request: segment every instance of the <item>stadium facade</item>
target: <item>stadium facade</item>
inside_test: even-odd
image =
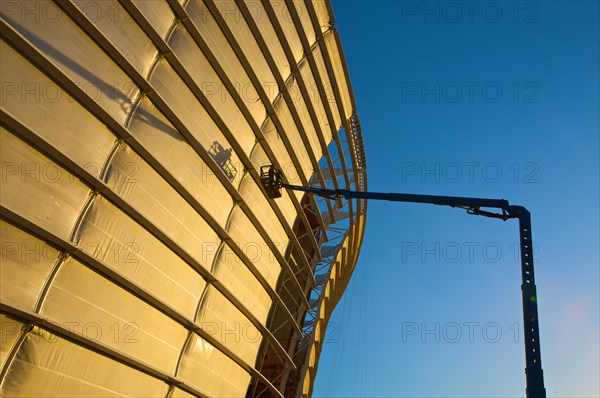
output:
[[[364,232],[366,208],[364,201],[327,199],[290,191],[277,200],[268,199],[258,179],[261,165],[272,164],[285,173],[286,183],[366,191],[366,163],[355,103],[331,5],[323,1],[189,1],[183,0],[1,1],[1,162],[2,166],[0,316],[1,325],[0,370],[1,396],[219,396],[310,396],[329,318],[345,289],[357,260]]]

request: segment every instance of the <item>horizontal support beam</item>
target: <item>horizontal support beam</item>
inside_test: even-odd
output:
[[[481,207],[502,209],[512,214],[512,210],[518,206],[510,206],[508,201],[503,199],[493,199],[429,195],[398,193],[391,193],[352,191],[343,189],[326,189],[285,184],[281,187],[293,190],[302,191],[318,195],[330,197],[342,197],[348,199],[359,199],[382,200],[411,203],[420,203],[451,206],[452,207]]]

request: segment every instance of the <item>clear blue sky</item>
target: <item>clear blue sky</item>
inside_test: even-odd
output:
[[[336,1],[334,7],[363,128],[371,190],[503,198],[528,207],[532,213],[539,304],[542,359],[548,397],[599,397],[599,350],[599,10],[598,1],[482,2],[426,2],[394,1]],[[471,216],[461,210],[434,206],[369,202],[366,237],[359,263],[346,293],[332,317],[315,384],[314,396],[459,397],[471,396],[510,397],[525,396],[519,263],[515,259],[518,223]]]

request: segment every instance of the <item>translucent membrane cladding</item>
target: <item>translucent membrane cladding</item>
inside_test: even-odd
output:
[[[265,324],[272,301],[268,293],[244,263],[228,245],[224,244],[215,262],[213,272],[215,276],[238,300],[246,305],[249,310],[261,323]]]
[[[94,258],[133,282],[191,319],[193,319],[200,296],[206,283],[200,275],[164,245],[155,237],[101,196],[97,196],[93,201],[81,222],[76,238],[77,246]]]
[[[161,96],[170,106],[185,126],[190,132],[195,140],[201,144],[204,149],[210,148],[215,141],[219,143],[225,148],[230,148],[226,139],[220,130],[204,108],[166,60],[159,62],[151,76],[150,81]],[[235,165],[242,164],[234,151],[230,155],[230,161]]]
[[[285,1],[281,0],[270,1],[270,5],[272,8],[276,18],[284,33],[285,39],[291,50],[295,61],[299,61],[303,56],[304,51],[290,12],[286,5]]]
[[[279,248],[282,255],[285,253],[289,239],[281,223],[277,217],[267,199],[261,192],[259,187],[250,174],[247,174],[241,183],[239,191],[243,198],[250,208],[252,213],[256,216],[265,230],[269,232],[269,239],[275,243],[275,246]]]
[[[348,86],[342,63],[341,52],[338,46],[335,36],[335,32],[331,31],[324,35],[325,42],[330,59],[332,63],[337,83],[341,96],[345,113],[345,118],[347,119],[351,117],[353,113],[353,108],[350,93],[350,89]]]
[[[164,0],[155,0],[151,1],[143,0],[132,0],[135,5],[151,24],[153,28],[157,31],[162,38],[166,38],[168,32],[175,20],[175,17],[168,3]],[[122,17],[122,23],[134,23],[126,13]]]
[[[272,103],[279,92],[277,83],[268,64],[262,51],[256,41],[252,32],[249,28],[236,3],[228,0],[218,0],[213,2],[227,25],[231,31],[235,39],[241,48],[243,53],[248,60],[252,70],[256,75],[261,84],[262,88],[265,92],[270,103]],[[258,99],[258,95],[254,98]]]
[[[309,393],[312,384],[311,375],[312,372],[313,374],[315,373],[310,371],[310,368],[308,368],[305,373],[304,378],[303,386],[303,390],[308,397],[308,391]]]
[[[0,330],[2,341],[2,345],[0,345],[0,367],[4,368],[9,355],[13,350],[26,325],[18,320],[6,314],[0,313]]]
[[[158,161],[203,207],[223,228],[233,205],[232,198],[216,176],[185,139],[166,119],[146,97],[140,103],[133,114],[129,126],[129,131]]]
[[[332,100],[331,98],[322,98],[319,93],[316,82],[314,77],[308,60],[304,60],[299,66],[301,76],[306,87],[309,93],[309,100],[305,103],[311,105],[315,111],[316,116],[318,121],[318,125],[320,129],[319,134],[323,135],[326,143],[330,142],[333,138],[332,132],[332,128],[329,123],[325,109],[325,106],[328,106],[328,102]]]
[[[73,3],[102,33],[138,71],[142,76],[146,76],[154,62],[158,52],[150,40],[142,30],[131,18],[125,9],[117,1],[104,1],[82,0]]]
[[[71,81],[81,88],[119,123],[123,125],[139,93],[139,89],[115,63],[76,24],[58,9],[56,5],[47,1],[36,1],[32,3],[21,1],[10,3],[17,8],[29,7],[48,10],[54,8],[60,17],[51,18],[45,13],[43,18],[35,12],[31,13],[21,9],[10,15],[3,15],[4,20],[31,43],[46,57],[64,73],[68,76]]]
[[[211,268],[220,240],[215,232],[199,214],[159,175],[130,148],[126,145],[120,145],[113,155],[105,173],[104,179],[109,187],[166,234],[207,270]]]
[[[69,240],[72,229],[90,193],[90,189],[68,172],[4,129],[0,127],[0,153],[3,164],[3,183],[0,192],[0,204],[4,207],[33,224],[55,235],[64,240]]]
[[[316,34],[314,29],[312,23],[306,4],[302,1],[293,1],[295,2],[290,2],[295,8],[297,14],[300,20],[304,33],[310,45],[316,42]]]
[[[2,112],[8,115],[0,130],[2,170],[0,237],[0,298],[5,312],[0,314],[0,368],[7,370],[2,387],[5,396],[191,396],[186,389],[195,389],[205,396],[245,396],[251,379],[250,367],[262,364],[263,324],[279,337],[293,328],[279,308],[267,326],[274,300],[269,291],[279,291],[286,302],[299,299],[290,291],[291,276],[281,277],[283,261],[299,271],[295,256],[303,254],[288,247],[295,238],[289,235],[301,220],[293,201],[302,203],[305,193],[284,191],[277,201],[268,200],[252,176],[265,164],[276,163],[291,184],[316,181],[312,159],[320,162],[325,178],[343,180],[336,147],[330,150],[338,171],[328,171],[320,142],[330,143],[344,120],[353,113],[350,89],[335,32],[331,32],[327,2],[179,1],[191,19],[174,17],[180,10],[175,2],[158,0],[52,2],[37,0],[4,3],[1,11],[8,38],[21,37],[26,43],[16,49],[1,41]],[[284,344],[284,348],[302,365],[297,372],[306,373],[305,393],[310,393],[327,319],[348,282],[362,235],[356,232],[329,234],[332,268],[319,264],[318,280],[331,279],[309,293],[312,300],[323,294],[323,301],[308,314],[314,317],[314,347],[304,340],[305,360]],[[117,63],[114,50],[118,59],[131,65],[135,80],[141,76],[155,91],[143,93]],[[174,52],[162,56],[152,40],[153,29]],[[344,229],[351,225],[346,205],[339,210],[337,227]],[[333,74],[329,75],[320,49],[327,47]],[[336,105],[330,78],[338,83],[342,103]],[[315,30],[325,32],[325,45],[317,45]],[[260,40],[261,35],[274,62],[270,67]],[[320,23],[314,28],[308,10],[313,8]],[[97,43],[104,37],[108,40],[110,56]],[[267,116],[264,100],[273,106],[276,115]],[[277,82],[286,84],[287,99],[280,94]],[[218,281],[210,285],[201,275],[211,274]],[[304,35],[313,52],[305,58]],[[291,76],[292,62],[300,68],[300,75]],[[140,12],[143,18],[130,16],[126,9]],[[277,354],[274,367],[286,366]],[[137,363],[155,375],[137,371]],[[271,17],[282,30],[278,36]],[[309,64],[314,56],[315,76]],[[232,194],[243,202],[235,205]],[[137,24],[145,18],[150,26]],[[330,109],[333,127],[326,116]],[[343,104],[344,116],[337,110]]]
[[[301,138],[298,126],[295,122],[285,101],[281,99],[274,104],[274,108],[277,116],[282,126],[286,136],[290,140],[291,147],[289,150],[295,154],[300,164],[300,166],[304,177],[307,181],[313,173],[313,168],[305,146]]]
[[[263,133],[266,141],[269,146],[278,160],[284,175],[289,183],[297,185],[301,185],[300,173],[295,164],[292,160],[279,135],[272,120],[269,117],[262,126],[261,130]],[[294,191],[293,193],[296,197],[299,202],[304,194],[298,191]]]
[[[115,136],[101,123],[59,86],[47,77],[7,44],[3,41],[0,45],[2,55],[0,59],[0,72],[3,85],[1,104],[2,109],[70,159],[97,178],[115,140]]]
[[[171,392],[171,393],[169,396],[172,398],[191,398],[195,397],[195,396],[179,388],[175,387]],[[180,0],[178,1],[182,1],[184,0]]]
[[[250,366],[253,366],[255,361],[262,337],[259,331],[248,318],[217,290],[213,287],[209,286],[201,304],[198,315],[198,322],[205,331],[237,355]]]
[[[210,64],[206,57],[183,26],[179,25],[173,32],[169,39],[169,44],[197,85],[233,135],[245,154],[248,156],[256,140],[254,133],[223,82]],[[238,163],[237,168],[242,169]]]
[[[141,300],[75,260],[69,258],[60,268],[45,298],[40,314],[70,328],[71,331],[93,341],[101,343],[173,376],[180,353],[188,333],[184,327]]]
[[[2,253],[0,257],[0,301],[19,309],[27,311],[34,311],[36,303],[42,291],[44,285],[59,257],[59,252],[44,242],[9,224],[0,219],[0,244],[2,248]],[[6,340],[2,339],[3,345]]]
[[[268,46],[270,54],[274,60],[279,73],[284,79],[291,74],[291,69],[280,41],[273,26],[270,21],[266,10],[263,5],[259,0],[249,0],[244,2],[249,11],[253,22],[256,24],[261,35]]]
[[[181,379],[193,386],[208,396],[233,397],[242,397],[244,396],[251,377],[246,371],[220,351],[196,334],[193,334],[189,340],[181,359],[178,375]],[[222,376],[227,374],[227,378]]]
[[[342,122],[335,97],[333,86],[329,78],[325,64],[323,58],[320,47],[316,46],[313,50],[312,54],[314,58],[321,81],[324,88],[326,98],[324,99],[327,103],[331,110],[334,121],[335,126],[334,130],[337,131],[342,127]]]
[[[277,200],[276,204],[282,213],[288,225],[292,228],[297,217],[296,209],[292,203],[291,198],[286,190],[282,190],[282,197]],[[259,144],[257,144],[252,152],[250,159],[253,166],[257,174],[260,174],[260,167],[271,163],[270,159],[267,156],[263,147]],[[289,178],[288,168],[293,167],[293,165],[287,164],[280,164],[281,169],[284,175],[285,175]]]
[[[36,326],[26,337],[6,375],[3,385],[3,395],[13,397],[23,397],[42,396],[51,397],[84,396],[120,397],[124,396],[139,397],[164,397],[168,389],[168,385],[159,380],[60,337]]]
[[[231,237],[238,245],[242,251],[252,262],[274,290],[281,267],[275,256],[270,248],[240,207],[236,207],[233,211],[231,217],[228,231]],[[285,247],[277,247],[278,250],[285,251]]]
[[[255,122],[260,125],[265,115],[265,108],[258,96],[256,89],[245,72],[236,55],[211,13],[203,2],[199,1],[191,1],[186,4],[186,10],[204,40],[233,84],[235,89],[238,93]],[[227,7],[233,7],[235,2],[227,2]],[[237,14],[237,18],[242,18],[241,14]]]
[[[326,31],[331,28],[331,17],[330,17],[327,9],[327,5],[325,0],[312,0],[312,5],[316,13],[320,28],[322,33]]]
[[[323,152],[318,137],[319,132],[317,132],[310,116],[307,102],[312,101],[312,98],[304,98],[296,79],[291,78],[287,81],[286,85],[292,104],[291,106],[295,109],[299,116],[301,124],[304,130],[304,133],[308,139],[309,145],[305,150],[312,152],[313,157],[317,162],[323,154]],[[311,95],[309,91],[309,97]]]

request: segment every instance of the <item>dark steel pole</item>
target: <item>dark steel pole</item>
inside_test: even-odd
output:
[[[383,200],[413,203],[424,203],[465,208],[471,214],[503,219],[518,218],[519,224],[522,283],[523,322],[526,363],[526,397],[531,398],[546,398],[541,358],[536,286],[534,276],[534,265],[530,213],[525,207],[509,205],[508,201],[501,199],[493,199],[394,193],[389,193],[354,191],[340,189],[336,190],[313,187],[308,187],[279,183],[275,188],[279,191],[281,187],[333,198],[342,196],[348,199],[356,198],[360,199]],[[502,209],[502,214],[498,214],[480,210],[480,207]]]
[[[520,247],[522,282],[523,322],[526,363],[525,374],[526,372],[526,394],[528,398],[546,398],[546,391],[544,385],[540,346],[537,300],[537,295],[534,274],[534,264],[531,223],[529,210],[521,206],[511,206],[510,211],[518,215],[520,232]]]

